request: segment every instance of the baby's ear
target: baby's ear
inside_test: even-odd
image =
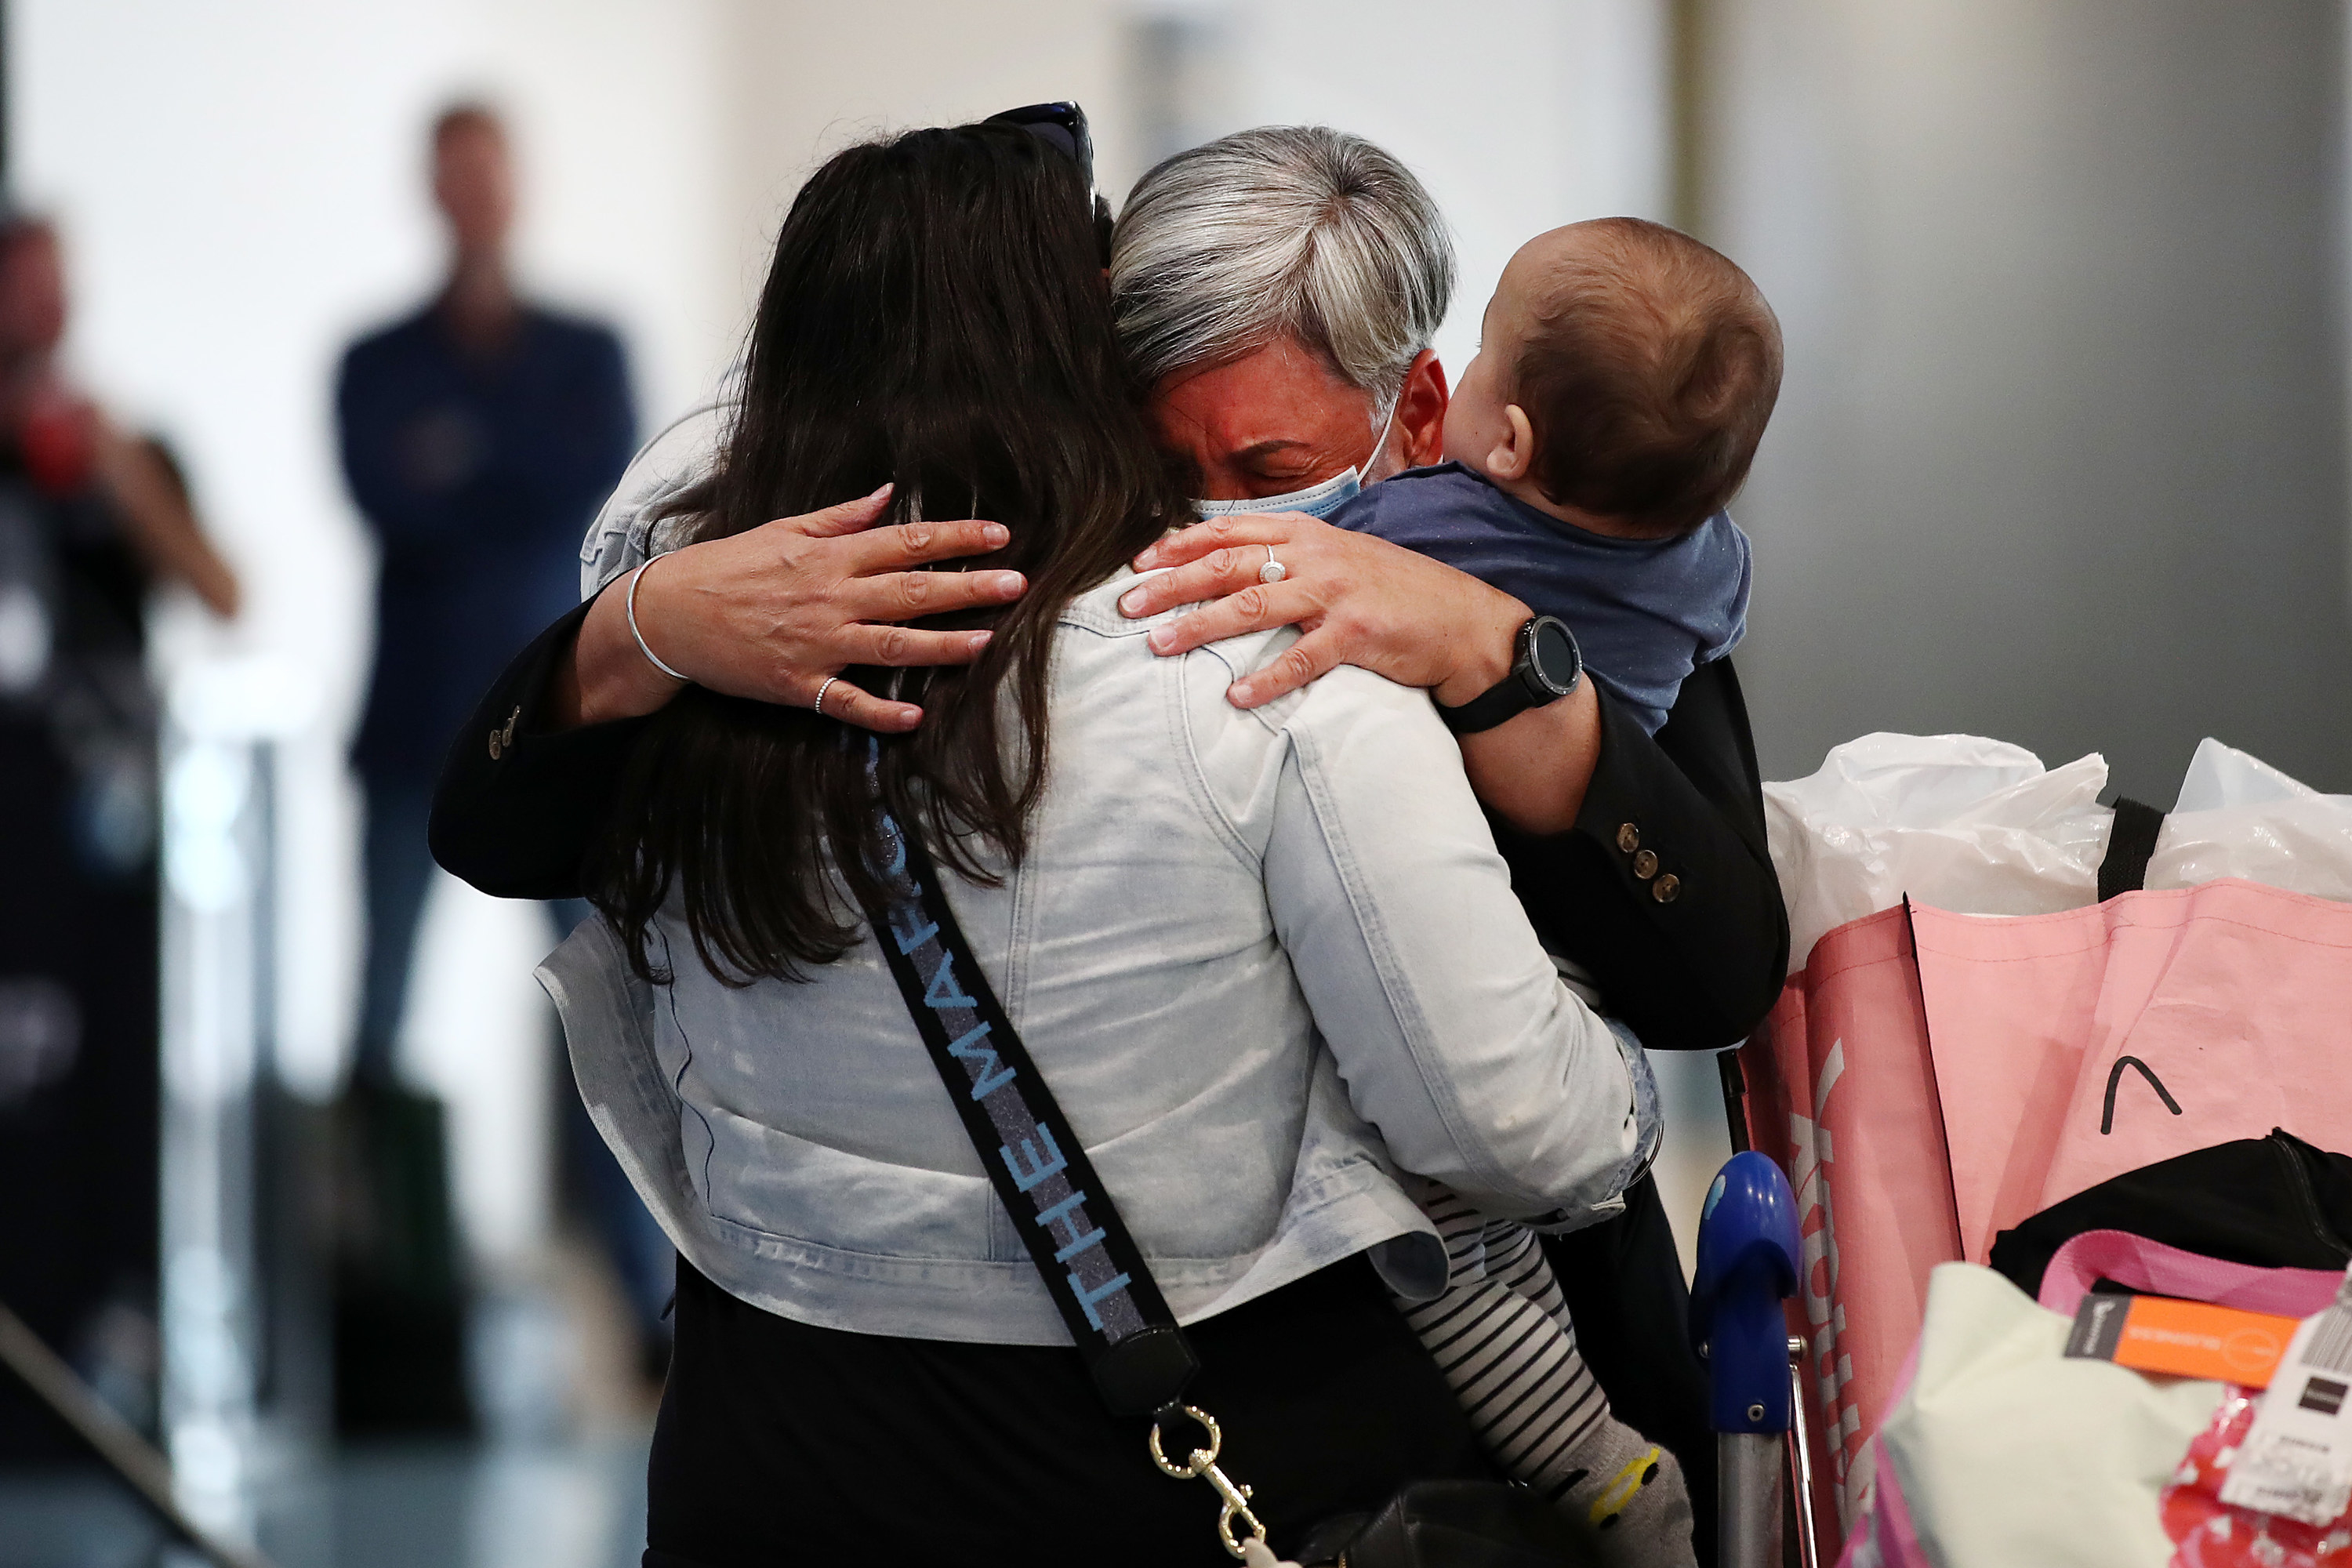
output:
[[[1488,456],[1485,468],[1491,478],[1503,482],[1516,482],[1525,478],[1531,468],[1534,455],[1534,438],[1530,421],[1521,406],[1512,403],[1503,409],[1505,425]]]

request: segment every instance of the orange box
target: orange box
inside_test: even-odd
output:
[[[2069,1356],[2105,1359],[2146,1372],[2230,1382],[2252,1387],[2267,1387],[2300,1320],[2161,1297],[2094,1295],[2083,1299],[2065,1351]]]

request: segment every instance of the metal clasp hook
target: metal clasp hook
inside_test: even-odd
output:
[[[1153,1419],[1149,1436],[1150,1455],[1165,1475],[1177,1479],[1202,1479],[1213,1487],[1223,1501],[1216,1529],[1225,1550],[1237,1560],[1245,1558],[1244,1549],[1236,1537],[1233,1521],[1242,1520],[1253,1540],[1264,1541],[1266,1530],[1247,1505],[1253,1489],[1233,1482],[1214,1463],[1223,1445],[1219,1424],[1200,1408],[1187,1405],[1174,1409],[1200,1425],[1208,1435],[1208,1447],[1193,1448],[1184,1465],[1171,1464],[1162,1448],[1160,1426],[1170,1412],[1164,1411]]]

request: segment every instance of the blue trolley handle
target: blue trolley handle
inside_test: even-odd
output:
[[[1690,1325],[1695,1345],[1708,1364],[1710,1426],[1717,1433],[1720,1568],[1777,1568],[1780,1561],[1781,1464],[1798,1414],[1791,1359],[1801,1347],[1788,1335],[1781,1302],[1797,1292],[1801,1267],[1796,1206],[1786,1177],[1766,1155],[1745,1151],[1726,1163],[1709,1191],[1700,1223]],[[1798,1455],[1791,1478],[1801,1485],[1806,1459]],[[1801,1523],[1801,1542],[1811,1545],[1810,1518]],[[1797,1500],[1801,1514],[1810,1506],[1802,1489]]]

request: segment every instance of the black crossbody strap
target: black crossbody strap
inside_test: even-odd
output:
[[[1018,1229],[1108,1407],[1120,1415],[1149,1415],[1178,1403],[1198,1366],[1194,1356],[1103,1184],[1009,1020],[956,922],[923,845],[886,813],[878,817],[887,863],[877,867],[887,907],[865,910],[904,1001],[994,1188]]]

